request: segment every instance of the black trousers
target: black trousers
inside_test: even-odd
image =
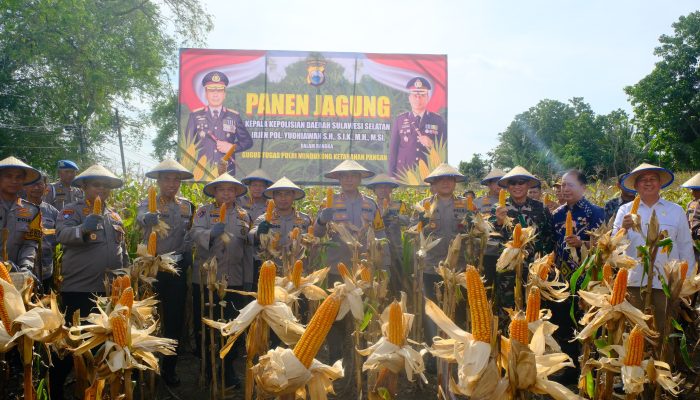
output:
[[[158,272],[157,277],[157,281],[154,286],[160,303],[161,317],[160,321],[161,327],[161,335],[166,338],[173,339],[180,341],[185,323],[186,298],[187,290],[187,276],[188,270],[192,264],[192,254],[185,253],[183,258],[176,264],[180,271],[179,275],[175,275],[167,272]],[[177,359],[177,355],[163,356],[162,367],[162,371],[164,375],[171,375],[175,373]],[[176,350],[179,354],[181,345],[178,345]]]
[[[577,341],[570,342],[575,336],[576,325],[571,318],[570,313],[571,301],[578,302],[578,297],[574,298],[569,298],[561,303],[547,301],[543,301],[542,308],[549,308],[552,312],[551,322],[559,327],[553,334],[554,339],[558,342],[563,352],[571,357],[575,365],[573,368],[564,368],[561,374],[552,377],[553,380],[565,385],[577,384],[579,376],[579,358],[581,354],[581,344]],[[574,316],[578,322],[583,315],[575,302],[574,307]]]
[[[65,313],[66,324],[70,327],[74,312],[79,310],[81,318],[87,317],[96,304],[93,301],[96,295],[105,296],[104,292],[96,294],[84,292],[62,292],[60,296],[61,299],[62,309]],[[61,360],[55,352],[52,357],[53,365],[49,370],[50,382],[50,396],[52,400],[64,400],[64,385],[66,379],[73,367],[73,358],[69,355]]]

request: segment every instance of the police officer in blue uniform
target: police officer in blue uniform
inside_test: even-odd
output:
[[[74,162],[70,160],[58,160],[57,167],[59,180],[49,185],[44,196],[44,201],[54,207],[59,211],[63,209],[65,205],[75,202],[83,198],[83,194],[82,189],[72,186],[72,182],[76,175],[79,169],[78,165]]]
[[[231,175],[235,175],[235,154],[251,148],[253,144],[252,139],[243,122],[238,112],[227,108],[223,106],[226,95],[225,91],[229,81],[224,73],[217,71],[211,71],[205,75],[202,80],[208,105],[202,108],[195,110],[190,114],[185,137],[193,139],[197,145],[199,161],[206,155],[206,163],[216,164],[230,148],[233,144],[237,145],[234,155],[229,161],[227,170]]]
[[[400,114],[393,123],[389,151],[389,159],[388,172],[396,178],[402,171],[413,169],[421,159],[427,162],[427,154],[437,141],[444,143],[447,137],[446,123],[443,117],[436,113],[427,111],[427,107],[430,97],[431,84],[425,78],[415,77],[409,81],[406,87],[409,92],[409,102],[411,106],[411,111]]]

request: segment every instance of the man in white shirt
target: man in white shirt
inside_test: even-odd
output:
[[[630,244],[626,253],[632,257],[637,257],[637,247],[645,245],[648,227],[653,212],[655,211],[659,226],[659,230],[666,233],[673,241],[673,249],[668,253],[657,252],[653,273],[653,290],[652,299],[657,329],[662,324],[666,301],[658,275],[664,273],[663,266],[669,261],[675,259],[688,262],[690,266],[694,265],[694,256],[691,235],[683,208],[679,205],[661,198],[660,191],[671,184],[674,178],[673,174],[667,169],[644,163],[632,171],[622,182],[624,188],[636,191],[642,200],[637,213],[641,221],[641,233],[633,230],[633,221],[630,212],[632,201],[619,207],[612,230],[614,235],[620,228],[625,228]],[[631,303],[642,310],[643,299],[638,288],[647,286],[647,278],[641,264],[630,271],[628,282]],[[688,268],[688,274],[692,273],[693,268]]]

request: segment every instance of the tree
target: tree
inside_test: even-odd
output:
[[[480,181],[488,172],[489,166],[488,160],[484,158],[481,154],[473,154],[471,161],[460,161],[458,169],[462,174],[466,176],[468,182]]]
[[[129,105],[138,102],[147,104],[161,93],[168,83],[164,72],[175,65],[178,43],[198,42],[211,27],[211,19],[196,0],[131,0],[111,1],[107,0],[43,1],[5,0],[0,19],[0,157],[15,155],[37,167],[53,169],[57,159],[70,157],[86,164],[98,158],[100,146],[114,137],[113,117],[115,106],[123,110],[126,139],[140,140],[145,117]]]
[[[700,168],[700,63],[700,10],[683,17],[673,24],[674,35],[662,35],[659,39],[660,44],[653,53],[661,58],[650,74],[641,79],[637,84],[625,88],[633,108],[635,117],[634,121],[639,130],[646,134],[645,148],[648,159],[669,167],[686,170]]]

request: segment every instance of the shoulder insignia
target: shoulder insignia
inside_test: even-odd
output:
[[[192,110],[192,113],[203,111],[205,110],[205,107],[202,107]]]

